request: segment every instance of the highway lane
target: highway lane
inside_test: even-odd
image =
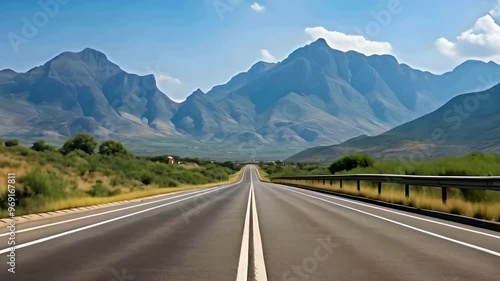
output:
[[[15,275],[7,272],[6,258],[5,230],[0,232],[0,280],[146,280],[293,280],[454,280],[500,280],[500,233],[480,229],[296,188],[260,182],[255,167],[248,166],[243,173],[241,182],[233,185],[183,193],[86,212],[18,225],[17,242],[22,248],[17,249],[17,266]]]
[[[242,233],[249,188],[249,170],[246,170],[239,184],[192,193],[158,203],[53,226],[18,234],[18,245],[31,241],[43,239],[97,224],[101,225],[68,234],[22,248],[16,249],[17,265],[15,274],[7,272],[6,253],[0,254],[0,280],[107,280],[235,280],[240,252]],[[65,216],[56,219],[62,221]],[[0,237],[4,242],[6,237]]]
[[[257,199],[257,207],[261,216],[261,228],[268,280],[420,280],[424,281],[463,280],[500,280],[500,233],[484,230],[372,205],[296,188],[276,184],[260,183],[254,174],[255,195]]]

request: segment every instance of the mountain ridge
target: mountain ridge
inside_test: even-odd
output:
[[[360,135],[376,135],[435,110],[451,98],[470,89],[485,88],[500,81],[500,66],[492,62],[486,63],[478,61],[466,62],[452,70],[441,75],[419,70],[398,62],[392,55],[364,55],[355,51],[343,52],[331,48],[321,39],[296,50],[279,63],[257,62],[246,71],[236,74],[227,83],[214,86],[206,94],[198,88],[181,103],[175,102],[157,88],[154,74],[142,76],[126,72],[101,52],[87,47],[79,52],[63,52],[45,63],[21,74],[9,69],[0,70],[0,103],[17,105],[13,107],[2,106],[0,115],[7,121],[0,128],[0,134],[8,136],[53,136],[66,137],[82,132],[94,134],[99,137],[168,138],[172,136],[231,147],[243,146],[259,147],[288,144],[296,149],[342,142]]]
[[[11,119],[9,123],[20,124],[19,128],[14,128],[16,133],[24,133],[37,135],[54,134],[67,137],[82,132],[90,133],[103,137],[130,133],[137,136],[146,135],[163,135],[155,129],[159,127],[165,128],[164,132],[175,133],[168,121],[172,114],[167,111],[174,111],[177,105],[157,89],[154,75],[140,76],[123,71],[119,66],[108,60],[106,55],[89,47],[80,52],[64,52],[56,56],[42,65],[33,68],[24,73],[2,72],[5,77],[0,76],[0,99],[9,104],[20,104],[17,110],[2,108],[2,111],[12,111],[11,114],[2,114],[5,119]],[[1,134],[8,134],[9,126],[1,126],[0,130]],[[25,116],[22,112],[27,110],[33,114]]]
[[[485,91],[468,93],[457,96],[435,111],[376,136],[362,136],[351,139],[341,144],[326,146],[321,146],[310,148],[289,157],[286,161],[293,162],[330,162],[346,154],[364,152],[381,159],[394,159],[410,161],[427,159],[444,156],[457,155],[462,155],[476,151],[500,153],[500,101],[500,84]]]

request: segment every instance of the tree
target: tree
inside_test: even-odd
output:
[[[11,147],[18,146],[19,143],[17,139],[13,139],[5,141],[5,146],[7,147]]]
[[[44,140],[41,140],[34,142],[31,148],[32,150],[36,151],[41,152],[49,150],[55,150],[54,147],[53,147],[45,142]]]
[[[365,154],[354,154],[350,155],[344,156],[330,165],[329,170],[333,175],[337,172],[345,171],[349,171],[358,167],[362,167],[365,168],[373,165],[374,164],[374,160],[369,155]]]
[[[73,151],[80,150],[88,154],[93,154],[95,149],[97,146],[97,141],[91,135],[85,134],[80,134],[66,141],[61,149],[60,148],[61,153],[65,154],[65,155]]]
[[[111,140],[107,140],[103,142],[102,142],[100,146],[99,147],[99,154],[106,155],[130,155],[130,154],[123,144],[119,142]]]
[[[222,162],[222,166],[223,166],[235,171],[239,170],[239,168],[237,164],[231,161],[227,161],[223,163]]]

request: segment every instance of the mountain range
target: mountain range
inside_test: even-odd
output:
[[[362,134],[375,135],[435,110],[455,95],[478,89],[487,89],[500,81],[500,66],[492,62],[467,61],[450,72],[441,75],[437,75],[413,69],[407,65],[398,63],[394,57],[386,55],[367,56],[353,51],[345,53],[330,48],[324,39],[319,40],[297,50],[280,63],[272,64],[260,62],[253,66],[248,72],[237,75],[225,85],[215,87],[204,96],[197,92],[180,105],[181,114],[176,114],[174,121],[177,128],[186,133],[204,138],[229,143],[247,141],[264,144],[317,143],[333,144],[338,143]],[[218,116],[212,115],[215,108]]]
[[[115,64],[107,60],[106,55],[91,49],[86,49],[78,53],[63,53],[43,65],[32,69],[25,73],[17,73],[11,70],[0,71],[0,116],[3,120],[0,130],[1,136],[10,134],[44,136],[70,136],[83,132],[91,133],[101,137],[130,136],[159,136],[176,133],[175,126],[170,120],[179,106],[157,89],[154,75],[140,76],[126,73]]]
[[[18,73],[9,69],[0,71],[0,134],[5,137],[36,138],[64,138],[80,133],[90,133],[101,138],[163,140],[168,139],[214,145],[227,148],[244,145],[255,148],[262,147],[290,146],[289,155],[301,149],[317,145],[336,144],[361,135],[376,135],[435,110],[452,98],[462,93],[487,89],[500,82],[500,66],[492,62],[467,61],[449,72],[439,75],[415,69],[400,63],[393,56],[385,55],[366,56],[353,51],[343,52],[330,48],[324,39],[320,39],[295,51],[279,63],[258,62],[246,72],[238,74],[225,84],[216,86],[206,93],[197,90],[181,103],[174,102],[158,89],[153,75],[141,76],[125,72],[100,52],[89,48],[77,53],[65,52],[47,62],[24,73]]]
[[[500,153],[500,84],[485,91],[465,94],[457,96],[435,111],[410,122],[406,123],[380,135],[371,137],[365,135],[357,137],[337,145],[323,146],[311,148],[291,156],[287,161],[296,162],[330,162],[346,154],[363,152],[380,159],[419,160],[428,159],[442,156],[461,155],[477,151]]]

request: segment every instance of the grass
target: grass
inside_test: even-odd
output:
[[[20,215],[107,203],[144,197],[184,190],[209,187],[234,181],[238,174],[240,166],[228,161],[223,163],[194,159],[188,159],[193,162],[183,161],[183,164],[166,164],[166,156],[152,157],[138,157],[131,154],[123,155],[112,155],[88,154],[78,150],[65,154],[53,149],[37,151],[20,146],[6,147],[0,144],[0,182],[7,183],[7,173],[16,173],[16,215]],[[0,184],[0,217],[7,217],[7,184]]]
[[[457,176],[500,176],[500,155],[491,153],[486,153],[476,152],[465,156],[457,157],[446,157],[424,161],[376,160],[366,167],[354,167],[348,170],[338,170],[335,174],[392,174],[415,175]],[[294,163],[289,163],[281,165],[260,165],[271,177],[299,175],[307,175],[332,174],[328,169],[330,165]],[[343,161],[339,159],[333,163],[338,164]],[[342,158],[348,158],[348,155]]]
[[[268,173],[260,166],[257,166],[258,171],[258,175],[261,181],[267,182],[271,182],[271,180]]]
[[[425,161],[397,161],[379,160],[367,161],[367,165],[347,165],[344,160],[354,158],[347,156],[338,160],[332,165],[296,164],[289,164],[276,166],[272,165],[261,165],[261,171],[272,179],[277,177],[297,175],[326,175],[331,174],[329,167],[338,174],[393,174],[416,175],[453,176],[500,176],[500,155],[475,152],[461,157],[447,157]],[[500,192],[492,191],[461,189],[448,189],[448,200],[446,204],[442,203],[441,196],[441,189],[434,187],[422,187],[412,186],[409,199],[405,198],[403,185],[393,184],[384,184],[382,195],[379,196],[377,187],[371,183],[365,182],[359,193],[356,186],[344,185],[343,189],[336,187],[330,187],[329,182],[325,185],[280,180],[281,183],[291,183],[331,190],[344,193],[383,201],[426,209],[451,213],[493,221],[500,221]]]
[[[360,173],[379,174],[395,174],[418,175],[454,176],[500,176],[500,155],[476,152],[462,157],[447,157],[426,161],[376,161],[369,167],[362,168],[362,167],[355,168],[349,171],[344,171],[340,173],[349,173],[356,174]]]
[[[489,193],[490,197],[481,202],[473,202],[465,200],[459,189],[449,189],[447,204],[443,203],[440,196],[440,189],[429,187],[410,187],[410,198],[405,198],[403,187],[391,184],[384,185],[380,196],[376,187],[369,183],[363,182],[362,181],[360,191],[357,190],[357,185],[344,182],[341,190],[337,181],[331,187],[328,180],[323,186],[323,183],[306,183],[302,181],[282,180],[272,180],[276,183],[292,184],[323,189],[356,196],[379,200],[392,203],[425,209],[455,214],[487,220],[500,222],[500,194],[496,193]]]
[[[228,181],[198,185],[187,185],[171,188],[155,188],[135,191],[117,195],[106,197],[79,196],[71,197],[61,200],[46,200],[40,205],[34,205],[27,208],[16,208],[16,215],[19,216],[35,213],[47,212],[60,210],[98,205],[116,202],[125,201],[177,192],[208,188],[220,185],[228,184],[236,182],[242,172],[239,171],[229,177]],[[0,218],[8,217],[7,216],[6,210],[0,210]]]

